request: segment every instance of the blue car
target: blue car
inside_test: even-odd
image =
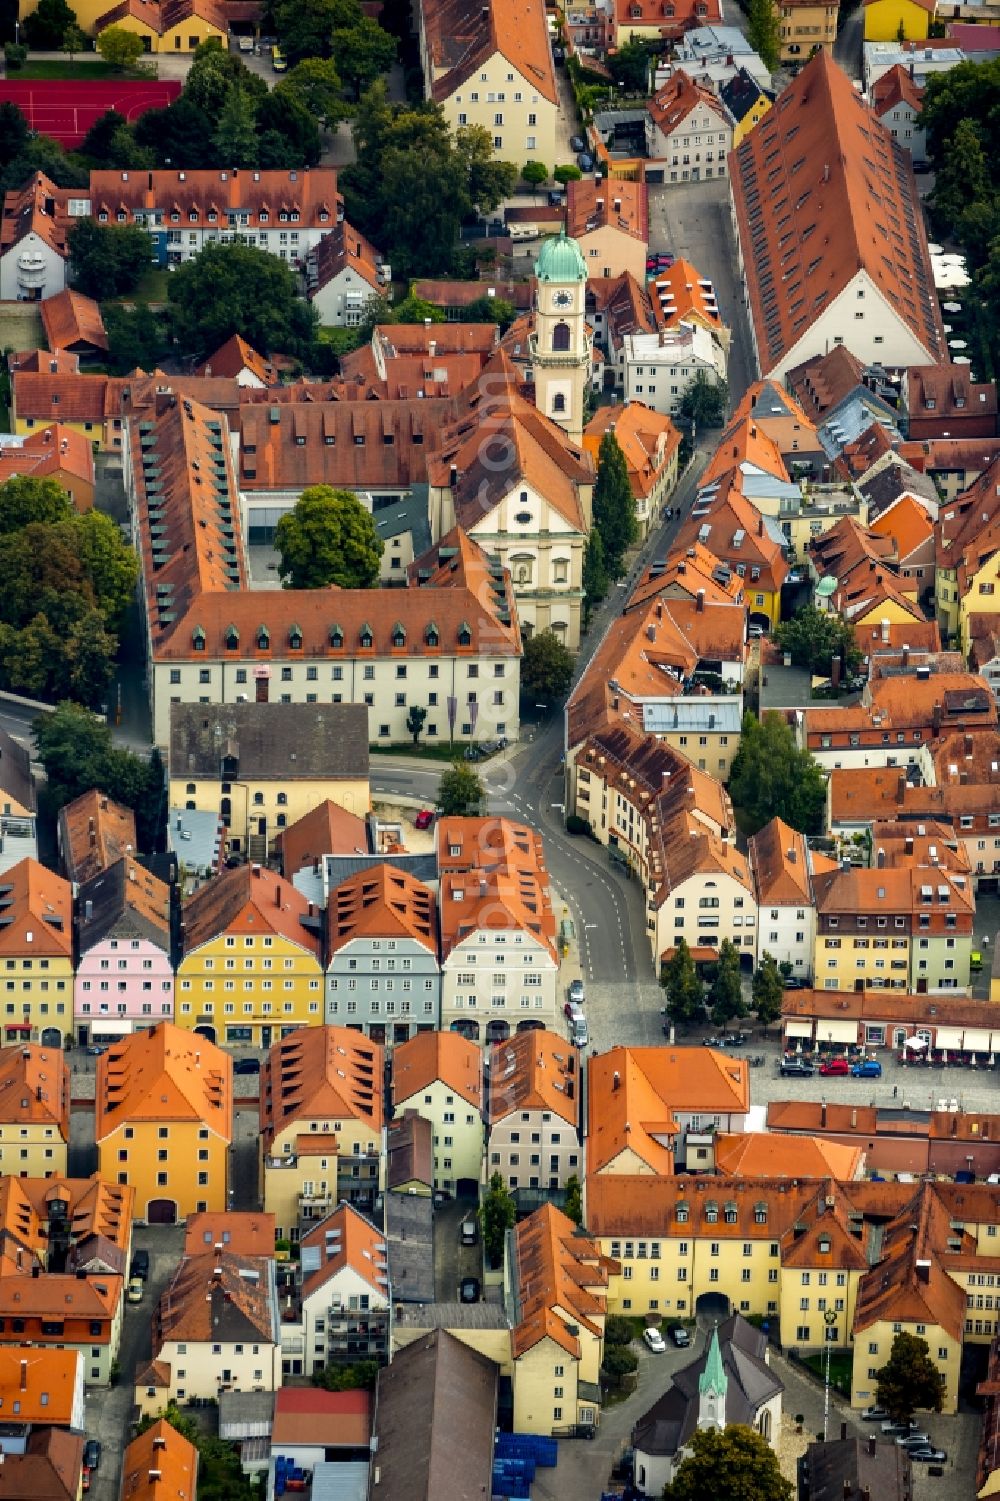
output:
[[[882,1078],[882,1064],[876,1060],[865,1060],[854,1065],[851,1070],[851,1076],[859,1078]]]

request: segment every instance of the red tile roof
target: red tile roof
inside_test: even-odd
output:
[[[320,933],[304,926],[302,920],[312,915],[311,903],[291,883],[264,867],[243,865],[228,870],[201,886],[183,905],[183,949],[185,957],[192,955],[202,946],[225,935],[274,934],[298,945],[308,954],[320,961],[322,957],[322,938]]]
[[[478,0],[423,0],[420,7],[423,42],[433,71],[432,98],[438,103],[448,98],[499,53],[529,87],[555,105],[559,99],[543,0],[495,0],[485,12]]]
[[[137,846],[135,816],[132,810],[121,805],[95,789],[83,794],[59,812],[59,842],[63,865],[69,879],[82,884],[134,851]]]
[[[448,1086],[451,1091],[480,1113],[483,1108],[483,1056],[481,1047],[455,1032],[421,1031],[393,1050],[393,1097],[396,1108],[400,1108],[438,1081]]]
[[[648,205],[648,189],[643,181],[620,180],[596,182],[589,177],[567,183],[566,234],[577,239],[602,227],[611,227],[646,245],[649,238]]]
[[[647,103],[647,112],[661,133],[667,137],[684,123],[690,113],[699,106],[707,107],[729,128],[729,118],[717,95],[702,85],[694,82],[683,69],[679,69],[661,89],[657,91]]]
[[[308,295],[311,299],[343,271],[349,269],[369,284],[374,295],[383,289],[379,271],[383,255],[364,236],[346,221],[342,220],[309,251],[307,261]]]
[[[205,1037],[184,1030],[166,1021],[118,1040],[98,1059],[96,1095],[95,1138],[99,1143],[125,1123],[183,1121],[202,1123],[227,1142],[232,1136],[232,1058]]]
[[[875,113],[881,118],[891,109],[901,103],[905,103],[919,113],[922,107],[924,96],[924,89],[914,81],[909,69],[901,64],[895,64],[874,82],[869,92],[870,103]]]
[[[790,355],[818,315],[863,271],[932,360],[944,356],[946,347],[917,190],[908,159],[827,51],[821,49],[730,157],[730,183],[744,256],[747,289],[765,373]]]
[[[89,349],[108,350],[108,340],[98,302],[77,292],[69,289],[41,301],[38,305],[50,351],[66,350],[77,351],[82,344]]]
[[[274,225],[282,213],[297,213],[300,230],[335,224],[338,206],[337,173],[332,167],[317,167],[288,171],[281,169],[255,171],[215,170],[91,171],[90,198],[95,218],[103,212],[114,220],[121,211],[132,217],[157,209],[169,216],[176,211],[185,227],[210,229],[215,224],[225,226],[228,213],[248,213],[250,228],[256,229],[263,212],[265,224]]]
[[[164,1418],[160,1418],[127,1446],[122,1459],[121,1501],[196,1501],[199,1452],[194,1444],[180,1434]]]

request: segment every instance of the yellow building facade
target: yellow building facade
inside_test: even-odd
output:
[[[863,1408],[876,1402],[877,1370],[888,1361],[896,1334],[905,1333],[927,1340],[930,1357],[946,1381],[941,1412],[948,1414],[956,1412],[959,1376],[963,1344],[936,1323],[906,1320],[902,1321],[878,1321],[855,1335],[853,1359],[851,1406]]]
[[[770,107],[771,102],[765,94],[761,93],[744,116],[734,123],[733,136],[733,150],[737,149],[742,141],[766,114]]]
[[[930,23],[934,15],[935,3],[921,4],[914,0],[867,0],[864,9],[864,41],[896,41],[902,29],[902,40],[925,40],[929,34]]]
[[[837,36],[838,3],[794,3],[790,0],[779,1],[781,61],[797,64],[805,63],[816,48],[832,48]]]
[[[812,965],[815,983],[820,988],[852,991],[859,985],[865,988],[892,988],[906,990],[909,985],[910,955],[910,938],[908,934],[888,932],[865,938],[817,932]]]
[[[302,919],[309,916],[309,903],[290,883],[256,865],[229,870],[201,888],[185,903],[183,911],[184,953],[176,971],[175,1020],[179,1026],[229,1046],[267,1048],[292,1029],[323,1024],[323,975],[320,934],[303,926]]]
[[[6,924],[0,929],[0,955],[2,1039],[5,1044],[36,1041],[59,1048],[73,1025],[73,950],[72,895],[70,884],[29,857],[5,872],[0,883],[8,888],[5,909]]]
[[[131,1035],[115,1043],[98,1061],[95,1127],[100,1175],[110,1182],[130,1185],[135,1193],[135,1215],[151,1223],[174,1223],[198,1212],[222,1212],[228,1208],[229,1149],[232,1133],[232,1059],[204,1038],[192,1038],[167,1022]]]

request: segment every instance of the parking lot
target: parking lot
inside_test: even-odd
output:
[[[476,1277],[482,1285],[482,1249],[479,1235],[474,1245],[463,1245],[461,1241],[461,1224],[467,1217],[475,1215],[475,1204],[468,1201],[449,1201],[434,1208],[434,1261],[435,1297],[437,1302],[450,1303],[458,1302],[460,1285],[463,1278]]]

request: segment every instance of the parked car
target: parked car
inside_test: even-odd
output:
[[[758,624],[751,624],[748,629],[748,637],[751,639],[758,639],[764,637],[764,628]]]
[[[677,1348],[684,1348],[690,1346],[690,1338],[688,1330],[680,1325],[671,1325],[668,1332],[673,1343]]]
[[[577,163],[583,172],[592,172],[594,169],[594,160],[590,155],[585,152],[581,152],[577,158]]]
[[[913,1448],[920,1449],[930,1446],[931,1442],[929,1435],[919,1429],[896,1437],[896,1445],[908,1450]]]
[[[881,1078],[883,1072],[881,1063],[877,1060],[867,1059],[851,1067],[851,1076],[858,1078]]]
[[[847,1076],[851,1071],[847,1058],[837,1057],[824,1060],[820,1065],[818,1071],[821,1076]]]
[[[84,1492],[90,1491],[91,1483],[91,1472],[89,1468],[83,1466],[81,1478],[81,1487]]]
[[[889,1418],[887,1410],[877,1406],[870,1406],[862,1411],[861,1416],[862,1420],[868,1422],[883,1421]]]
[[[784,1077],[812,1077],[815,1071],[812,1064],[802,1059],[794,1058],[784,1058],[780,1066],[780,1074]]]
[[[464,1245],[475,1245],[478,1239],[478,1221],[474,1215],[469,1215],[463,1221],[461,1227],[461,1243]]]
[[[659,1330],[652,1327],[648,1327],[643,1332],[643,1340],[652,1353],[664,1353],[666,1349],[666,1345]]]
[[[932,1445],[908,1450],[909,1458],[913,1461],[931,1463],[944,1463],[947,1459],[947,1452],[942,1449],[932,1447]]]
[[[589,1031],[586,1019],[581,1013],[570,1022],[570,1039],[576,1047],[583,1048],[589,1045]]]
[[[234,1075],[255,1075],[260,1073],[261,1066],[259,1059],[252,1057],[247,1057],[236,1060],[233,1069]]]
[[[474,1277],[467,1277],[462,1279],[459,1290],[461,1303],[472,1304],[480,1301],[480,1280]]]
[[[795,990],[807,988],[806,981],[794,976],[787,976],[782,979],[783,988],[787,990]]]
[[[564,1013],[571,1023],[575,1021],[584,1019],[584,1012],[579,1002],[573,999],[568,999],[564,1006]]]
[[[575,135],[570,138],[570,147],[574,153],[584,152],[586,148],[586,142],[584,138],[578,135]]]
[[[137,1303],[141,1302],[144,1294],[144,1283],[142,1279],[136,1276],[131,1278],[128,1284],[127,1291],[127,1299],[129,1303]]]
[[[435,1189],[433,1193],[433,1205],[440,1206],[452,1200],[452,1195],[450,1191],[446,1189]]]
[[[133,1252],[130,1268],[130,1277],[145,1280],[149,1277],[150,1264],[149,1251],[140,1247]]]
[[[88,1438],[85,1443],[83,1453],[83,1464],[92,1471],[99,1467],[101,1455],[101,1443],[97,1439]]]
[[[547,196],[547,201],[550,206],[557,207],[562,206],[565,200],[564,192],[560,189],[553,189],[548,191]]]
[[[252,36],[246,35],[240,35],[238,39],[238,50],[241,52],[252,52],[254,44]]]
[[[417,814],[413,824],[417,830],[427,830],[433,825],[435,815],[433,811],[428,809],[421,809]]]
[[[87,1055],[95,1057],[102,1056],[107,1050],[107,1045],[97,1044],[91,1044],[85,1050]]]
[[[570,1001],[582,1005],[586,999],[584,983],[582,979],[574,979],[570,984],[568,988],[568,997]]]
[[[918,1425],[916,1418],[912,1418],[906,1423],[900,1423],[890,1419],[882,1422],[881,1429],[883,1433],[890,1436],[905,1435],[917,1429]]]

